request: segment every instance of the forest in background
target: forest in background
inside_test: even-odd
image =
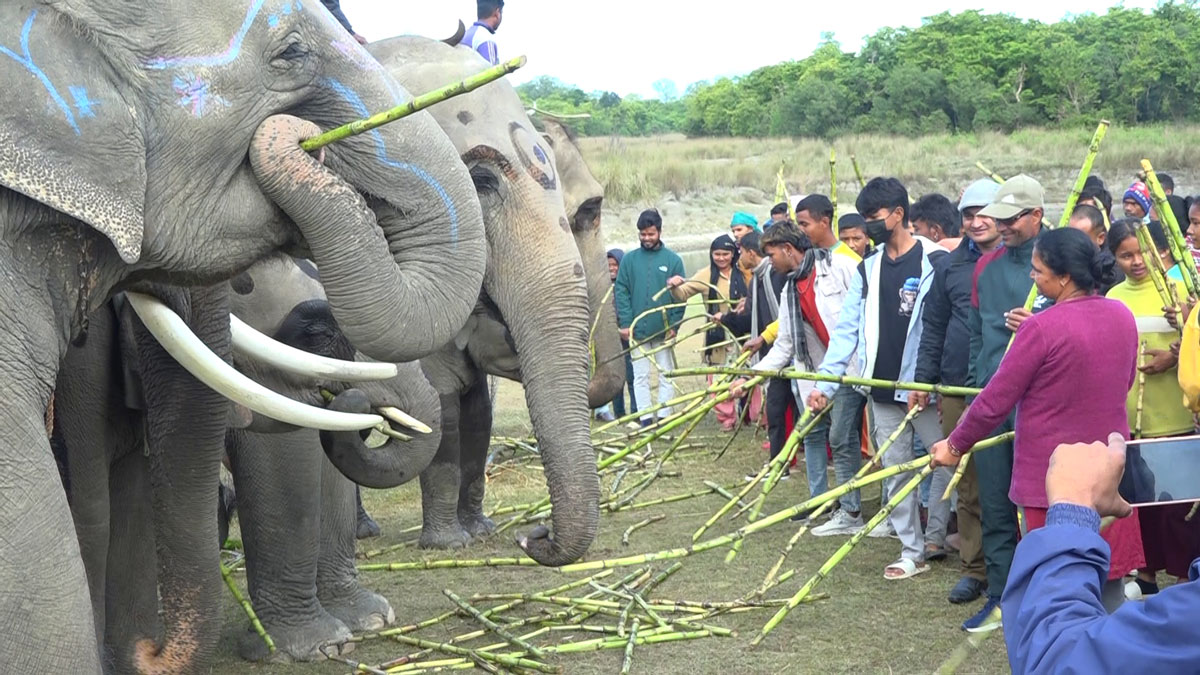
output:
[[[541,77],[517,87],[523,99],[543,112],[592,115],[589,119],[573,120],[571,126],[582,135],[644,136],[671,133],[716,137],[811,137],[827,139],[857,133],[914,135],[1012,130],[1034,126],[1092,126],[1102,117],[1121,125],[1200,121],[1200,9],[1195,2],[1171,2],[1148,13],[1116,6],[1103,14],[1076,15],[1051,24],[973,10],[927,17],[918,28],[882,29],[867,39],[859,52],[847,52],[828,35],[809,57],[760,68],[744,76],[691,84],[680,96],[674,83],[663,79],[654,85],[661,98],[622,97],[611,91],[586,92],[552,77]]]

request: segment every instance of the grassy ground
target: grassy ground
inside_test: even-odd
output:
[[[707,238],[726,229],[733,210],[747,210],[765,219],[774,201],[777,170],[783,162],[790,194],[830,193],[829,143],[810,139],[747,139],[713,138],[691,139],[678,135],[647,138],[586,138],[581,141],[584,154],[597,177],[606,185],[606,226],[611,242],[625,244],[636,240],[633,225],[640,210],[652,205],[664,212],[666,238],[677,248],[707,247]],[[928,136],[916,138],[863,135],[840,138],[831,145],[837,152],[838,197],[843,209],[852,209],[858,186],[849,156],[855,154],[865,176],[892,175],[902,179],[914,197],[936,191],[955,199],[964,187],[982,175],[975,165],[976,161],[1007,177],[1023,171],[1037,178],[1045,185],[1050,213],[1055,219],[1078,171],[1094,128],[1066,130],[1027,129],[1011,134],[990,133]],[[1182,195],[1200,192],[1196,174],[1200,166],[1200,154],[1193,151],[1200,139],[1200,126],[1111,128],[1093,170],[1103,177],[1117,201],[1139,171],[1141,158],[1150,158],[1157,170],[1173,174]]]
[[[895,540],[866,538],[817,590],[831,595],[830,599],[798,608],[758,649],[749,649],[749,642],[771,615],[772,610],[714,619],[712,623],[737,630],[737,638],[709,638],[684,643],[638,647],[632,672],[697,675],[707,673],[931,673],[964,638],[957,625],[981,605],[951,606],[944,597],[958,577],[956,562],[935,563],[932,572],[903,582],[884,581],[881,571],[897,556],[899,545]],[[440,591],[447,587],[465,598],[475,593],[527,592],[551,588],[587,575],[566,575],[544,568],[486,568],[482,569],[363,573],[363,583],[390,598],[401,625],[432,617],[453,608]],[[795,529],[786,522],[748,538],[743,553],[727,566],[722,549],[684,558],[684,566],[654,597],[686,600],[734,600],[757,586]],[[586,559],[597,560],[687,545],[692,532],[724,502],[711,495],[669,505],[602,515],[600,534]],[[711,455],[729,438],[707,419],[694,436],[704,447],[668,466],[682,476],[657,480],[639,501],[702,490],[705,479],[729,486],[763,463],[762,437],[743,431],[719,463]],[[383,528],[385,535],[362,546],[370,550],[406,540],[398,532],[420,522],[418,488],[412,484],[392,491],[367,491],[366,504]],[[228,597],[224,610],[226,628],[214,674],[252,673],[288,675],[299,673],[346,673],[348,666],[331,663],[286,665],[249,664],[236,659],[232,642],[248,623]],[[487,506],[535,502],[546,494],[542,477],[536,466],[499,471],[489,483]],[[797,577],[770,593],[769,597],[789,597],[846,539],[805,537],[789,559],[800,570]],[[455,554],[409,549],[371,561],[409,561],[520,555],[509,532]],[[496,435],[528,437],[530,428],[520,386],[503,383],[497,400]],[[557,660],[569,674],[616,673],[623,658],[618,650],[565,656]],[[1002,673],[1008,667],[1000,635],[986,642],[959,671],[965,673]],[[801,463],[788,482],[781,483],[769,500],[766,513],[787,507],[808,496]],[[360,645],[351,657],[366,663],[380,663],[415,651],[405,645],[378,640]],[[476,629],[469,620],[457,619],[416,634],[427,639],[444,639]],[[666,519],[633,533],[630,547],[621,546],[621,534],[634,522],[662,513]],[[681,364],[697,365],[699,340],[676,349]],[[863,493],[868,514],[879,508],[878,488]],[[679,382],[684,392],[698,389],[703,382],[695,378]],[[726,520],[713,529],[714,535],[730,531],[734,526]],[[624,568],[609,578],[613,580],[633,570]],[[572,634],[579,641],[596,636]],[[554,642],[569,639],[560,633]]]

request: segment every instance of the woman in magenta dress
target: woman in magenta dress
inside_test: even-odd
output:
[[[1135,378],[1139,345],[1135,318],[1122,303],[1096,295],[1097,288],[1112,278],[1114,261],[1109,253],[1100,251],[1085,233],[1071,228],[1043,232],[1035,246],[1032,276],[1040,294],[1054,301],[1055,305],[1023,321],[995,376],[975,399],[949,438],[936,444],[932,452],[936,465],[953,465],[978,442],[988,437],[1012,410],[1016,410],[1013,472],[1009,496],[1021,513],[1024,532],[1044,526],[1047,507],[1045,478],[1051,454],[1060,443],[1106,441],[1112,431],[1129,438],[1125,398]],[[1109,583],[1105,588],[1106,606],[1115,607],[1123,598],[1122,577],[1145,564],[1137,517],[1118,520],[1103,534],[1112,549]]]

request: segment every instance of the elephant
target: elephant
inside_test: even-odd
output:
[[[377,630],[394,621],[396,615],[386,599],[359,586],[355,567],[356,485],[350,480],[375,487],[394,487],[417,477],[431,461],[440,443],[441,411],[438,396],[416,363],[397,364],[400,374],[388,381],[348,385],[278,372],[252,360],[236,359],[240,370],[274,390],[317,405],[321,388],[336,394],[329,408],[348,413],[365,413],[388,405],[402,410],[427,428],[404,443],[393,438],[369,450],[359,432],[293,430],[256,422],[245,429],[230,428],[226,445],[238,496],[239,521],[247,560],[247,578],[252,604],[277,648],[273,661],[302,661],[322,658],[321,647],[345,642],[354,631]],[[278,342],[312,353],[350,362],[357,355],[332,316],[312,264],[283,257],[262,262],[233,280],[232,310]],[[248,630],[236,646],[242,657],[255,662],[270,657],[260,636]]]
[[[0,659],[12,671],[101,672],[101,656],[82,557],[45,425],[57,376],[69,346],[85,338],[88,320],[114,292],[125,291],[148,332],[177,338],[163,349],[195,366],[204,381],[227,359],[231,338],[222,292],[204,290],[232,278],[269,254],[280,250],[312,257],[320,266],[331,311],[355,347],[380,362],[410,362],[452,339],[473,308],[484,271],[485,244],[479,199],[454,147],[426,113],[332,145],[316,158],[301,150],[300,140],[407,99],[408,93],[317,4],[298,0],[175,0],[147,5],[115,0],[15,0],[0,7],[0,70],[9,89],[23,92],[0,103],[0,272],[8,281],[0,286],[0,370],[5,394],[0,433],[9,448],[0,455],[0,523],[7,534],[0,543],[0,626],[5,636]],[[202,396],[171,368],[147,370],[147,393],[182,386],[188,394],[147,424],[148,486],[152,498],[162,635],[139,641],[133,661],[143,673],[201,671],[217,640],[219,588],[215,519],[195,516],[211,513],[229,405],[215,396]],[[159,285],[201,288],[194,297],[154,303]],[[327,424],[362,425],[363,419],[319,409]],[[180,325],[190,325],[216,353],[203,351]],[[401,330],[421,307],[424,330]]]
[[[515,91],[507,82],[497,82],[429,110],[454,143],[477,185],[489,248],[483,290],[471,318],[454,339],[420,363],[442,398],[442,444],[430,467],[421,475],[423,522],[420,545],[429,548],[459,547],[495,529],[482,510],[492,414],[486,383],[488,373],[523,382],[533,427],[541,449],[552,506],[553,538],[544,526],[518,538],[522,548],[541,564],[562,566],[582,556],[597,528],[599,488],[590,436],[590,409],[610,401],[623,386],[624,371],[614,308],[606,301],[611,285],[599,223],[603,193],[562,126],[550,123],[547,135],[539,136]],[[406,87],[423,89],[436,83],[461,79],[486,68],[487,64],[469,49],[407,35],[371,43],[367,49]],[[595,315],[595,373],[589,373],[589,334]],[[360,519],[360,530],[370,524]]]

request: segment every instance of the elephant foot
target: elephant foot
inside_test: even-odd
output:
[[[381,529],[377,522],[365,511],[359,511],[356,529],[356,539],[360,540],[372,538],[381,536]]]
[[[496,528],[495,523],[481,512],[472,513],[459,513],[459,520],[465,531],[473,538],[485,538],[493,534]]]
[[[471,535],[455,520],[451,526],[441,527],[434,527],[428,526],[423,527],[419,541],[420,549],[452,549],[463,548],[469,545],[471,541]]]
[[[342,621],[326,611],[321,611],[319,615],[306,622],[298,624],[281,625],[264,622],[265,629],[277,648],[274,654],[270,653],[263,639],[252,630],[248,630],[239,640],[237,650],[240,656],[247,661],[260,662],[269,661],[279,663],[304,662],[322,660],[326,658],[320,651],[322,646],[331,654],[345,654],[353,650],[354,644],[347,642],[352,636],[350,629]]]
[[[387,599],[380,595],[364,588],[355,582],[335,592],[319,593],[319,599],[325,610],[343,622],[354,633],[377,631],[395,622],[395,613]]]

